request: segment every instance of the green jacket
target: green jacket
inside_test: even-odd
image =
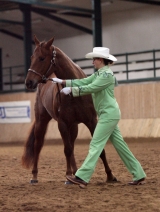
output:
[[[94,106],[98,116],[102,115],[100,114],[106,115],[107,120],[108,119],[120,119],[120,115],[121,117],[119,106],[115,98],[114,93],[114,88],[117,82],[115,77],[109,66],[105,66],[101,68],[96,72],[90,76],[82,79],[78,79],[66,80],[66,87],[72,87],[72,93],[74,97],[86,95],[91,94],[93,100]]]

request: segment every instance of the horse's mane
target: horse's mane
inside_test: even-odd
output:
[[[60,49],[57,47],[53,45],[52,46],[60,52],[67,60],[71,65],[75,67],[77,71],[81,74],[81,77],[86,77],[86,75],[83,71],[78,64],[77,64],[65,53]]]
[[[53,45],[52,46],[52,47],[58,49],[70,62],[75,66],[82,71],[82,70],[79,65],[74,62],[73,61],[71,58],[60,49],[57,47]],[[39,45],[42,49],[43,45],[46,43],[45,39],[44,41],[41,41]]]

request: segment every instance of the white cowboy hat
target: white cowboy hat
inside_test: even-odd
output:
[[[105,47],[94,47],[93,50],[93,52],[91,52],[85,55],[86,58],[103,58],[113,61],[117,61],[117,60],[113,55],[109,54],[110,49],[109,49]]]

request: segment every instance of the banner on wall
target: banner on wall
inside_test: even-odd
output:
[[[0,123],[27,123],[31,122],[31,110],[30,101],[12,101],[10,102],[0,102]]]

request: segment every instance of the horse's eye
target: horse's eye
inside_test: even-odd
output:
[[[41,57],[39,57],[40,62],[41,61],[44,61],[45,58]]]

